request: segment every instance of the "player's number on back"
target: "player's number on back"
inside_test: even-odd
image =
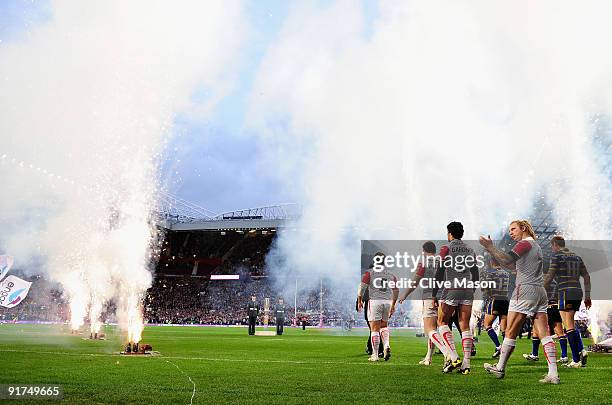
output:
[[[580,273],[580,267],[579,262],[575,261],[571,260],[573,261],[566,261],[567,275],[574,278],[578,277]]]

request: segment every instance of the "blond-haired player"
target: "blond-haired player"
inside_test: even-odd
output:
[[[515,348],[516,338],[527,316],[534,316],[534,327],[540,337],[548,363],[548,374],[538,381],[542,383],[558,384],[560,380],[557,372],[556,353],[556,346],[548,330],[547,307],[548,301],[546,291],[543,284],[543,259],[542,250],[535,240],[536,236],[529,222],[525,220],[516,220],[510,223],[509,231],[510,237],[517,242],[512,250],[506,253],[495,247],[490,237],[480,237],[480,243],[495,259],[502,266],[509,269],[516,269],[516,285],[510,300],[506,332],[498,362],[495,366],[488,363],[484,363],[485,370],[499,378],[504,378],[507,362]]]

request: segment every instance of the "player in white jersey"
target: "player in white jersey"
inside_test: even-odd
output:
[[[377,348],[381,339],[384,347],[384,358],[387,362],[391,356],[390,343],[390,332],[388,326],[388,321],[395,311],[396,302],[399,294],[399,290],[395,285],[397,281],[396,277],[383,267],[380,271],[374,267],[363,274],[358,293],[358,310],[363,309],[363,294],[367,288],[369,293],[368,309],[368,318],[371,329],[372,347]],[[384,263],[384,255],[377,253],[374,258],[375,263],[379,264]],[[374,362],[379,360],[376,350],[368,360]]]
[[[447,281],[452,287],[443,289],[438,312],[438,332],[442,339],[442,343],[446,346],[448,354],[448,360],[444,366],[443,372],[448,373],[460,366],[459,372],[464,375],[470,374],[470,363],[473,344],[473,334],[470,327],[474,289],[463,283],[468,281],[477,282],[479,277],[475,252],[461,240],[464,233],[463,225],[459,222],[452,222],[447,225],[447,236],[449,244],[442,247],[439,254],[441,265],[436,272],[436,282]],[[459,327],[461,329],[463,360],[460,359],[455,346],[453,335],[449,325],[454,312],[458,313]],[[437,285],[433,290],[434,302],[437,302]]]
[[[434,347],[437,347],[446,357],[447,350],[440,337],[437,330],[437,309],[435,306],[433,298],[433,288],[422,288],[422,311],[424,331],[428,339],[428,350],[425,358],[420,361],[419,364],[429,366],[431,363]],[[401,305],[407,297],[418,287],[420,282],[423,278],[433,280],[435,276],[436,268],[435,261],[436,247],[433,242],[429,241],[423,244],[423,262],[419,263],[412,282],[412,286],[404,291],[398,301]]]
[[[525,220],[516,220],[511,223],[509,229],[510,237],[518,242],[508,254],[495,247],[490,238],[480,237],[480,243],[495,259],[502,266],[512,270],[516,269],[516,285],[511,297],[508,314],[506,334],[502,345],[498,363],[494,365],[485,362],[484,368],[499,379],[504,377],[507,362],[515,347],[517,336],[527,316],[534,316],[534,327],[540,337],[548,363],[548,374],[538,381],[542,383],[558,384],[560,380],[557,372],[556,353],[556,346],[548,331],[547,306],[548,302],[546,290],[543,285],[542,252],[539,246],[535,241],[535,234],[529,222]]]

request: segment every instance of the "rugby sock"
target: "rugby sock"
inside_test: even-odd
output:
[[[490,327],[486,329],[488,335],[493,342],[494,344],[496,349],[500,347],[500,344],[498,336],[494,329],[491,327]]]
[[[372,344],[373,348],[378,348],[380,343],[380,336],[379,332],[372,331],[371,336]],[[377,356],[377,352],[375,349],[372,355],[373,356]]]
[[[566,335],[562,335],[559,339],[559,343],[561,348],[561,357],[563,358],[567,358],[567,344],[568,344]]]
[[[470,368],[470,363],[471,354],[473,343],[473,336],[471,331],[467,331],[462,333],[462,346],[464,358],[463,357],[462,368]]]
[[[448,349],[447,348],[443,342],[439,334],[436,330],[433,330],[429,332],[429,341],[435,345],[442,353],[445,357],[446,357],[448,353]]]
[[[459,357],[456,350],[454,340],[453,334],[448,325],[440,326],[438,331],[448,351],[449,356],[451,361],[456,361]]]
[[[551,336],[547,336],[542,339],[543,348],[547,359],[548,365],[548,375],[551,377],[558,377],[556,358],[556,346]]]
[[[428,338],[427,343],[428,349],[427,353],[425,357],[426,360],[431,361],[433,354],[433,349],[434,345],[430,338],[429,340]]]
[[[383,344],[384,348],[389,348],[390,346],[390,332],[388,328],[389,327],[385,327],[380,329],[380,334]]]
[[[505,370],[506,364],[508,360],[515,348],[516,343],[516,339],[504,338],[501,348],[501,352],[497,366],[498,370],[503,371]]]
[[[580,362],[580,353],[581,351],[579,347],[579,336],[577,336],[577,331],[574,329],[569,329],[571,330],[567,330],[566,334],[572,353],[572,358],[573,362]]]
[[[579,345],[579,349],[580,351],[584,350],[584,347],[581,335],[579,330],[575,330],[576,336],[577,334],[577,338]]]
[[[541,341],[539,338],[535,337],[533,337],[532,340],[532,355],[537,357],[539,353],[539,346]]]

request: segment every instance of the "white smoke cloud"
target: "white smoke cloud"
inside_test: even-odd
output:
[[[378,2],[379,15],[367,30],[367,19],[352,2],[337,1],[319,8],[302,4],[294,5],[275,43],[269,49],[259,71],[251,97],[250,124],[259,130],[274,162],[280,155],[279,176],[288,176],[305,210],[298,231],[280,234],[278,252],[286,258],[285,268],[305,277],[330,277],[353,286],[359,272],[359,238],[444,239],[446,223],[460,219],[466,228],[466,238],[498,234],[505,222],[529,215],[534,198],[546,196],[556,202],[556,221],[574,238],[610,238],[611,183],[591,156],[594,114],[612,116],[610,26],[605,20],[612,10],[612,4],[604,1],[580,2],[476,1]]]
[[[241,3],[219,1],[170,3],[162,1],[111,1],[97,2],[59,1],[51,4],[52,18],[21,36],[19,41],[0,43],[0,131],[2,138],[0,153],[0,181],[3,197],[0,202],[1,246],[16,257],[16,266],[28,268],[36,257],[51,277],[62,283],[80,324],[89,305],[95,313],[101,302],[114,297],[119,303],[119,316],[127,323],[152,278],[148,270],[150,246],[156,239],[148,219],[159,187],[157,170],[176,113],[205,116],[231,88],[247,26]],[[204,100],[193,104],[190,99],[196,89]]]

